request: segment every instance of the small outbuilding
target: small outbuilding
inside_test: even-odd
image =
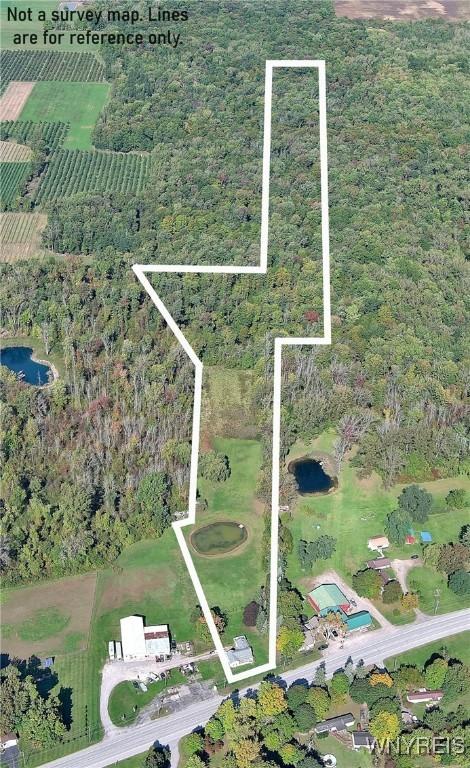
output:
[[[349,632],[357,631],[369,627],[372,623],[372,618],[369,612],[365,610],[360,611],[345,617],[345,622],[347,626]]]

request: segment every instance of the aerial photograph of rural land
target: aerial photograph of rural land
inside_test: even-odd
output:
[[[470,768],[470,0],[0,0],[0,768]]]

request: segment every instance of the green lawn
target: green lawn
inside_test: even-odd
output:
[[[323,754],[334,754],[337,759],[337,768],[372,768],[373,762],[371,755],[366,750],[362,749],[357,752],[347,748],[331,735],[326,738],[315,740],[316,749]]]
[[[113,723],[118,726],[126,726],[135,721],[141,709],[151,702],[154,698],[166,688],[170,686],[179,684],[184,682],[185,678],[178,669],[173,669],[168,680],[155,682],[148,685],[148,690],[145,692],[135,687],[131,681],[126,681],[122,682],[115,687],[112,692],[109,701],[108,709],[110,717]]]
[[[217,520],[229,520],[243,523],[248,529],[248,540],[239,550],[221,557],[201,557],[190,547],[195,565],[210,604],[221,608],[228,616],[229,620],[224,642],[229,644],[235,635],[246,634],[253,648],[256,665],[267,661],[267,635],[261,636],[256,629],[248,629],[243,623],[243,610],[247,603],[255,598],[258,590],[266,582],[261,561],[261,545],[263,529],[263,508],[255,499],[256,486],[261,464],[262,447],[259,442],[251,440],[215,438],[213,442],[215,448],[229,457],[232,472],[227,482],[213,483],[200,479],[199,488],[201,496],[207,499],[208,509],[197,516],[197,525],[205,525]]]
[[[44,50],[48,49],[66,51],[92,51],[98,47],[93,45],[81,45],[69,42],[66,36],[60,46],[53,46],[48,43],[44,44],[42,37],[44,22],[37,20],[37,11],[45,11],[49,19],[51,11],[57,8],[58,4],[57,0],[3,0],[0,4],[0,28],[1,32],[0,41],[1,49],[24,50],[30,49],[37,50]],[[31,8],[33,21],[8,21],[8,7],[12,8],[16,7],[20,10]],[[24,45],[15,45],[13,41],[15,34],[38,33],[38,43],[34,46],[29,41]]]
[[[289,557],[288,576],[305,593],[313,577],[330,568],[336,570],[351,584],[353,574],[364,565],[372,556],[367,547],[368,538],[383,533],[386,515],[396,507],[397,499],[404,485],[396,485],[386,491],[377,475],[360,481],[357,471],[349,461],[345,461],[340,475],[338,488],[330,494],[311,497],[298,497],[298,501],[292,506],[292,518],[289,524],[294,537],[294,553]],[[468,522],[469,509],[445,511],[445,497],[451,487],[470,488],[469,478],[459,477],[418,484],[432,493],[434,497],[433,510],[425,524],[416,527],[416,531],[428,530],[432,533],[434,541],[441,543],[457,539],[462,526]],[[433,594],[437,585],[441,588],[440,612],[454,610],[469,603],[453,595],[448,589],[443,578],[428,569],[417,567],[410,574],[410,586],[415,584],[421,596],[420,606],[424,612],[433,612],[434,606]],[[302,571],[296,554],[297,544],[300,539],[312,540],[322,534],[329,534],[337,539],[336,551],[331,559],[326,561],[317,561],[310,572]],[[331,452],[335,436],[333,431],[324,432],[310,447],[298,443],[290,453],[288,461],[311,451]],[[394,624],[406,623],[414,618],[413,614],[396,613],[397,606],[385,606],[378,600],[377,605]],[[422,548],[417,544],[413,546],[391,547],[386,554],[391,558],[409,558],[412,553],[420,554]]]
[[[70,123],[70,128],[64,143],[64,148],[86,150],[92,148],[91,137],[94,126],[107,100],[110,86],[105,83],[42,81],[36,83],[21,113],[21,121],[41,122],[41,121]]]
[[[124,760],[112,763],[106,768],[144,768],[144,762],[148,752],[144,752]]]
[[[402,664],[413,664],[419,667],[423,667],[427,660],[435,653],[440,653],[442,648],[446,648],[447,652],[451,658],[455,658],[459,659],[466,664],[470,665],[470,631],[451,636],[389,658],[385,660],[385,666],[389,669],[393,669]]]
[[[21,624],[17,630],[19,637],[23,640],[29,640],[34,641],[48,638],[62,631],[69,623],[70,617],[63,614],[55,608],[51,608],[44,610],[39,610]]]

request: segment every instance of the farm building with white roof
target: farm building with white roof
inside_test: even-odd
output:
[[[122,650],[124,661],[141,660],[152,657],[171,656],[170,638],[168,625],[157,625],[145,627],[143,617],[139,616],[129,616],[120,620],[121,632]]]

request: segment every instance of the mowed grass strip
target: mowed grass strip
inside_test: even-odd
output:
[[[3,212],[0,216],[0,263],[13,263],[18,260],[43,255],[44,251],[41,245],[41,234],[47,222],[47,218],[45,214],[27,213]]]
[[[206,499],[208,506],[206,510],[197,514],[196,525],[186,534],[188,542],[192,531],[216,521],[231,521],[245,525],[248,532],[248,539],[239,549],[221,556],[213,557],[201,557],[189,544],[195,566],[210,605],[217,606],[227,614],[229,621],[223,640],[224,644],[230,645],[233,637],[245,633],[253,647],[256,665],[267,661],[267,635],[262,635],[255,629],[248,629],[243,623],[243,610],[248,603],[256,598],[259,588],[265,584],[266,576],[262,567],[261,551],[264,523],[263,518],[263,506],[256,500],[256,489],[261,465],[262,447],[259,441],[224,438],[216,438],[212,443],[216,450],[228,456],[231,468],[231,475],[225,482],[215,483],[200,478],[198,484],[201,497]]]
[[[91,136],[95,123],[107,100],[110,86],[106,83],[90,83],[41,81],[37,83],[21,113],[21,122],[30,121],[34,123],[45,122],[56,122],[69,123],[70,127],[63,146],[69,149],[77,149],[86,150],[92,148]]]

